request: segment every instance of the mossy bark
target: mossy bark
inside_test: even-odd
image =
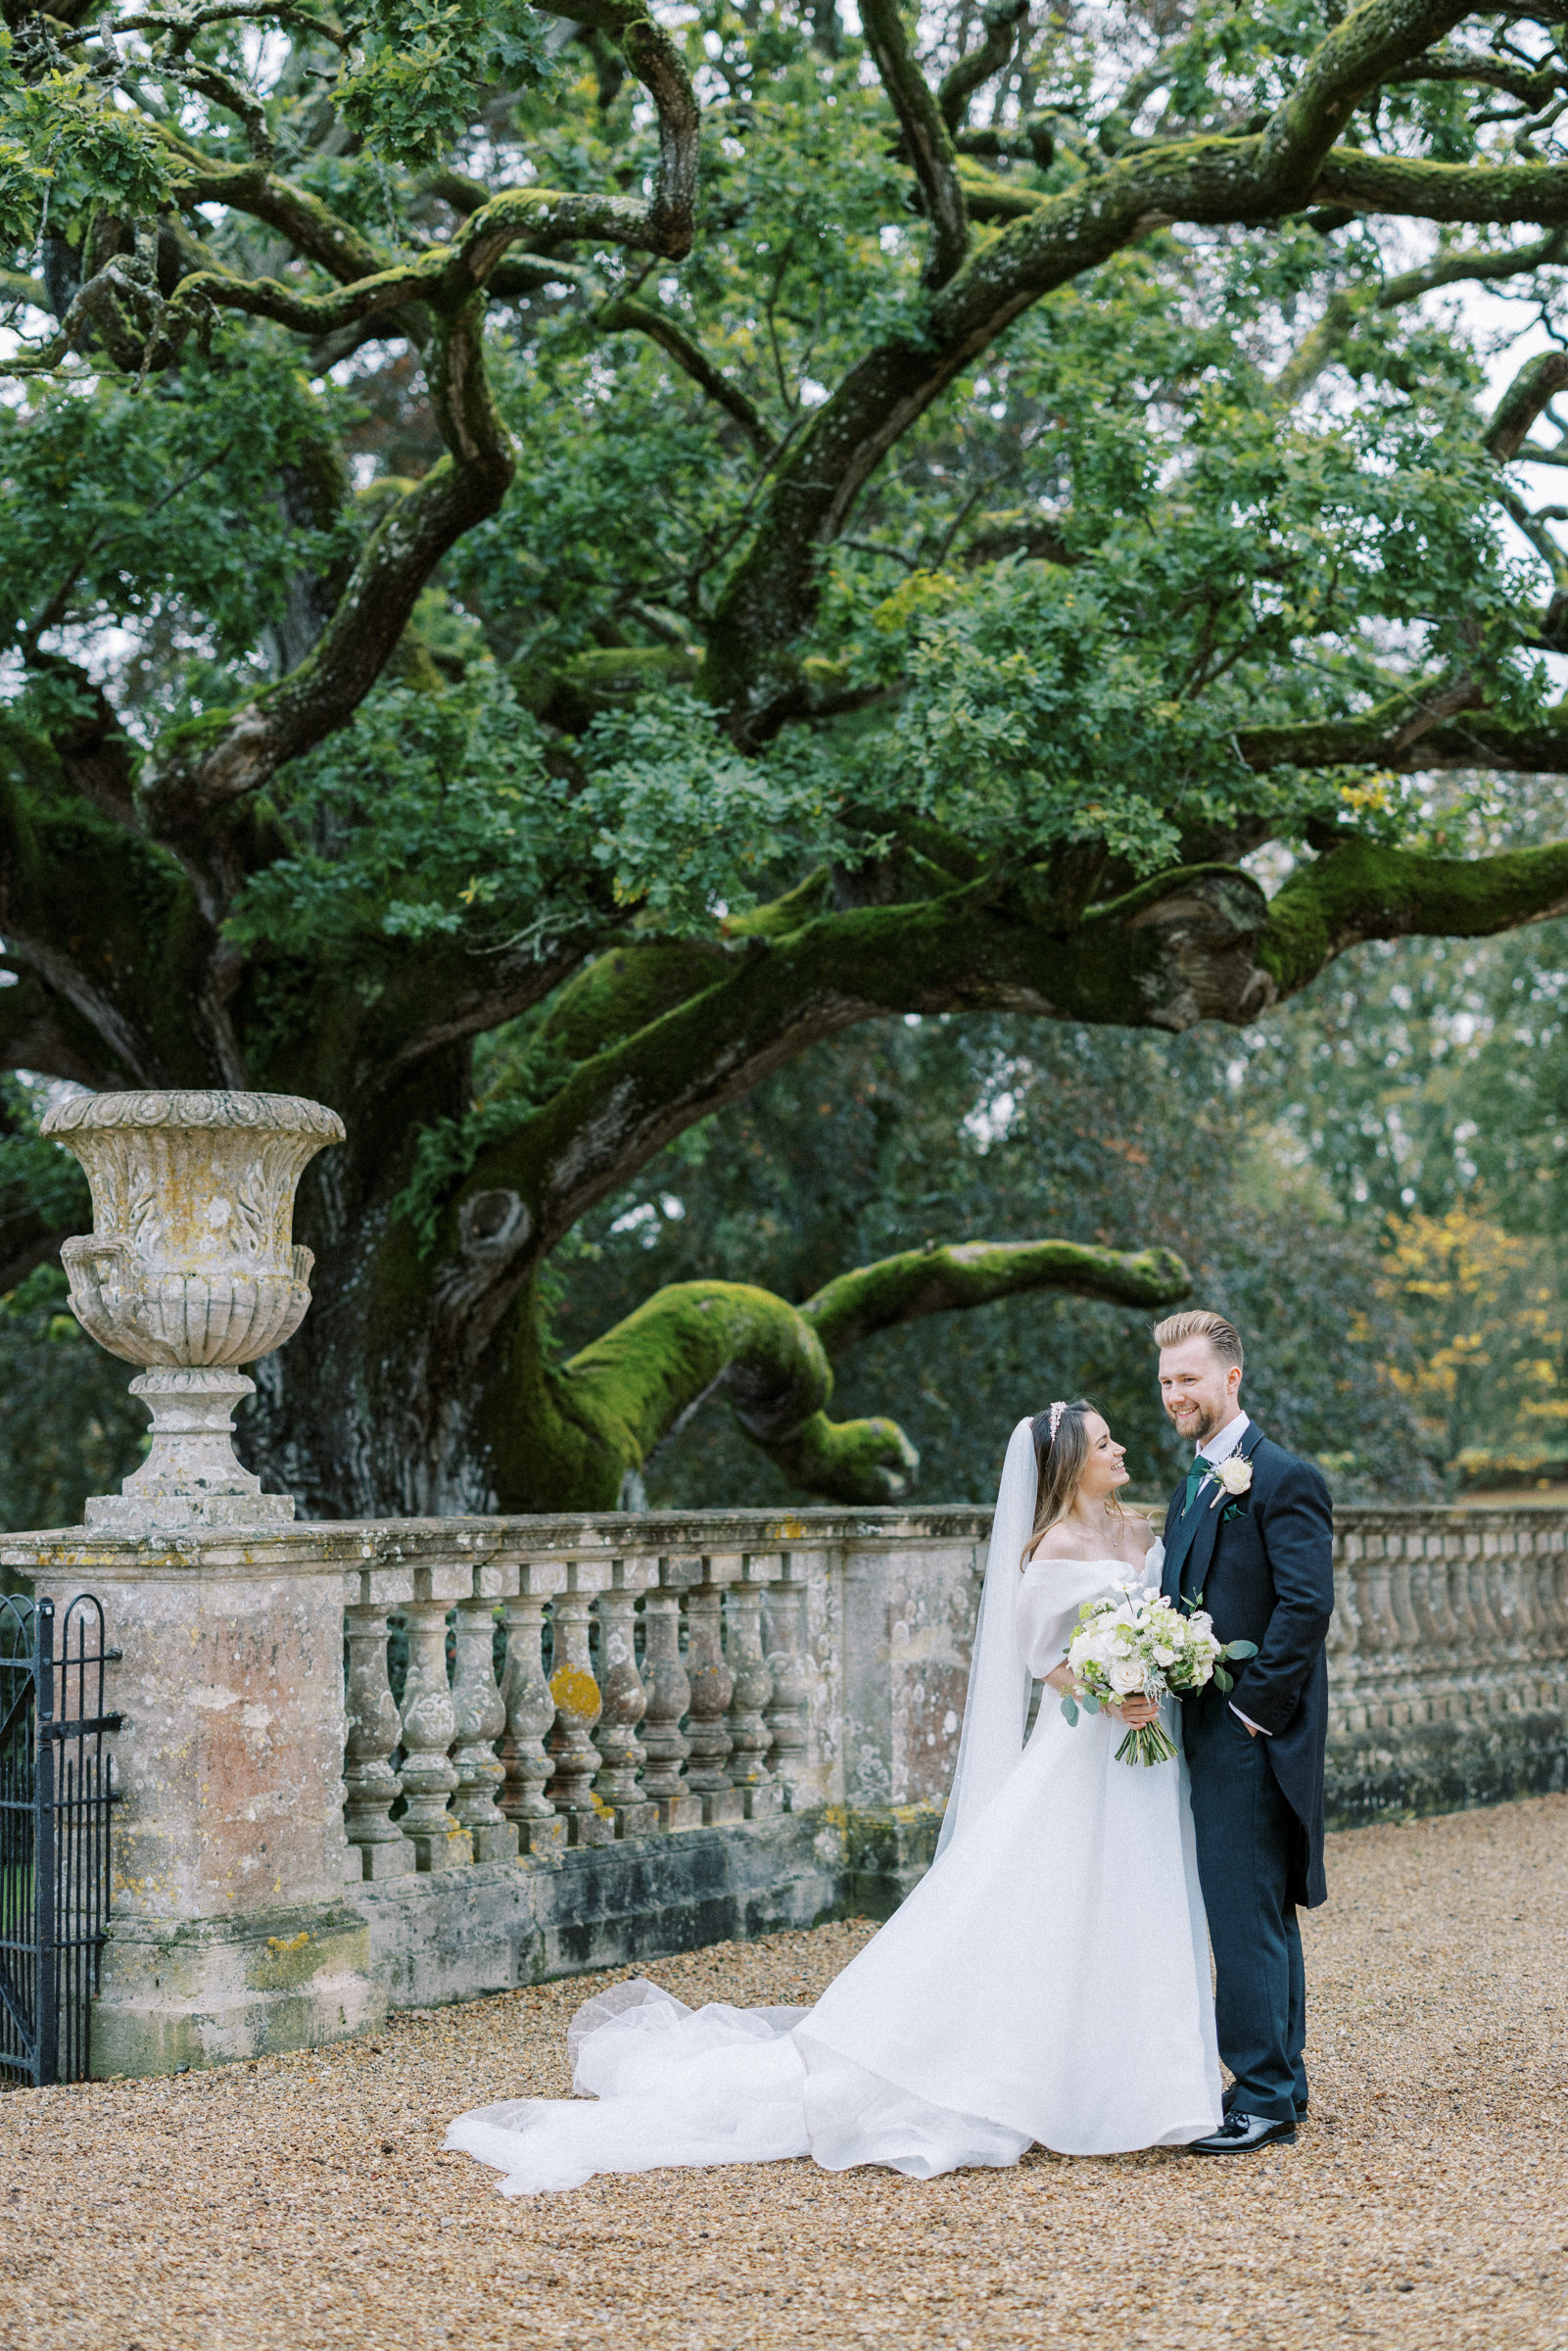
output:
[[[824,1499],[867,1506],[893,1502],[910,1491],[919,1457],[895,1422],[881,1416],[837,1423],[829,1416],[833,1385],[832,1361],[879,1328],[1039,1290],[1062,1291],[1154,1309],[1178,1301],[1190,1287],[1185,1268],[1168,1250],[1130,1253],[1046,1240],[1020,1244],[974,1243],[903,1254],[842,1274],[799,1309],[761,1287],[714,1280],[666,1286],[557,1370],[543,1362],[530,1300],[513,1317],[496,1385],[491,1461],[506,1508],[544,1510],[623,1508],[651,1456],[706,1397],[722,1388],[744,1431],[800,1489]]]

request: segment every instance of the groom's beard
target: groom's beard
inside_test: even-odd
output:
[[[1179,1417],[1173,1413],[1170,1416],[1179,1436],[1199,1448],[1223,1425],[1227,1415],[1227,1403],[1216,1407],[1199,1405],[1191,1412]]]

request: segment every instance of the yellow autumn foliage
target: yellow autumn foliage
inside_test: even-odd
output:
[[[1467,1453],[1536,1458],[1547,1450],[1568,1413],[1568,1387],[1562,1371],[1564,1315],[1554,1260],[1547,1243],[1508,1232],[1476,1209],[1459,1202],[1441,1217],[1417,1213],[1391,1219],[1379,1292],[1398,1306],[1417,1335],[1415,1369],[1390,1367],[1390,1376],[1409,1401],[1430,1435],[1435,1458],[1451,1463]]]

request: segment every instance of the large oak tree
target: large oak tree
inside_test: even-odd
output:
[[[828,1],[797,7],[380,0],[362,8],[7,0],[0,136],[12,402],[0,412],[10,703],[0,777],[0,1059],[92,1087],[262,1086],[332,1102],[351,1133],[307,1178],[299,1230],[318,1254],[317,1305],[300,1337],[262,1367],[251,1446],[318,1511],[601,1504],[716,1382],[751,1435],[808,1491],[868,1500],[901,1491],[913,1464],[893,1423],[831,1421],[832,1360],[878,1327],[1036,1286],[1152,1305],[1182,1289],[1170,1257],[1056,1241],[927,1250],[846,1272],[798,1306],[744,1283],[671,1286],[565,1364],[551,1353],[550,1301],[573,1227],[674,1136],[815,1042],[884,1014],[990,1009],[1166,1030],[1250,1019],[1362,939],[1503,932],[1568,908],[1568,842],[1473,853],[1463,786],[1568,765],[1551,657],[1568,648],[1568,564],[1529,468],[1556,462],[1561,259],[1568,251],[1568,37],[1551,18],[1399,0],[1257,11],[1179,0],[1031,18],[1019,0],[912,19],[870,0],[851,38]],[[1491,400],[1454,288],[1499,282],[1535,303],[1547,344]],[[12,1276],[71,1227],[53,1175],[7,1227]]]

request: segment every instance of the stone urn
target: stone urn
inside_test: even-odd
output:
[[[264,1495],[232,1452],[232,1410],[255,1386],[237,1368],[273,1351],[296,1331],[310,1302],[311,1252],[292,1242],[292,1212],[299,1176],[317,1150],[344,1139],[343,1122],[325,1106],[291,1096],[214,1091],[72,1095],[48,1112],[41,1129],[76,1156],[89,1178],[95,1229],[61,1246],[73,1313],[90,1335],[115,1356],[148,1367],[128,1384],[152,1411],[152,1451],[117,1496],[89,1498],[85,1522],[130,1530],[193,1525],[265,1525],[293,1519],[292,1498]]]

